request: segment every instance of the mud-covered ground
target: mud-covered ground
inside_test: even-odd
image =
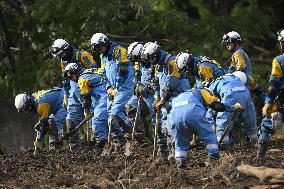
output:
[[[284,139],[273,141],[266,160],[261,160],[256,158],[255,149],[237,145],[229,149],[229,152],[222,152],[221,159],[213,162],[207,167],[205,163],[206,157],[205,151],[201,148],[192,149],[189,153],[190,157],[187,170],[181,173],[176,169],[174,161],[169,161],[159,157],[152,159],[152,145],[140,147],[133,144],[131,147],[131,154],[126,154],[107,155],[95,157],[93,150],[86,149],[73,153],[63,150],[51,153],[47,151],[43,151],[36,158],[33,154],[33,150],[23,150],[18,153],[0,156],[0,188],[138,188],[231,188],[249,188],[253,186],[265,185],[259,179],[242,174],[237,171],[235,167],[243,163],[255,166],[266,166],[276,168],[284,168],[284,154],[283,150],[284,144]],[[269,188],[284,188],[284,186],[277,186],[275,185]]]

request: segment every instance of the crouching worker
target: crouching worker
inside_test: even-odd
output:
[[[95,137],[97,144],[97,152],[99,155],[102,151],[107,141],[108,126],[107,101],[107,92],[103,78],[98,69],[94,68],[90,68],[85,70],[80,74],[80,67],[75,63],[70,63],[65,67],[64,76],[69,78],[69,79],[78,83],[80,88],[81,102],[84,108],[84,113],[85,119],[92,119],[92,130],[95,135]],[[91,109],[93,109],[93,117],[91,114]]]
[[[234,105],[228,105],[220,103],[220,99],[214,96],[206,89],[197,89],[182,93],[173,99],[172,104],[172,108],[170,114],[170,123],[172,131],[172,135],[174,139],[175,143],[175,159],[176,159],[178,168],[186,168],[187,153],[189,146],[189,136],[193,133],[197,133],[200,137],[203,143],[206,147],[208,153],[209,159],[218,159],[220,155],[217,143],[217,138],[213,130],[213,124],[209,122],[205,116],[207,111],[206,105],[207,106],[217,111],[234,111],[237,109],[241,109],[241,106],[238,102]]]
[[[36,139],[34,143],[35,150],[42,148],[42,141],[44,136],[48,133],[49,139],[49,148],[50,150],[59,148],[59,138],[63,133],[63,126],[67,114],[63,106],[63,97],[64,93],[63,89],[59,88],[51,88],[53,89],[39,91],[30,95],[26,93],[18,94],[15,99],[15,106],[18,112],[22,112],[35,111],[40,117],[39,122],[36,124],[35,129],[37,133]]]

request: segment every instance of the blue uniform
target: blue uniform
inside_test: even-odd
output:
[[[219,153],[216,136],[212,128],[213,124],[209,122],[205,116],[207,110],[204,106],[208,103],[211,103],[217,100],[213,100],[205,99],[209,96],[202,93],[204,92],[208,94],[205,89],[198,89],[182,93],[176,97],[172,101],[172,107],[170,115],[170,123],[172,131],[172,135],[174,139],[175,143],[175,160],[182,160],[187,158],[187,152],[189,148],[189,136],[193,133],[197,133],[202,139],[203,143],[206,147],[209,156],[218,156]]]
[[[115,42],[113,41],[111,44],[109,49],[107,53],[101,55],[101,60],[104,67],[107,80],[106,87],[108,89],[111,87],[118,90],[112,101],[108,100],[108,106],[109,116],[114,117],[122,121],[111,122],[114,129],[114,136],[122,136],[121,128],[124,128],[126,130],[131,130],[131,121],[127,117],[124,112],[125,106],[132,96],[134,92],[134,82],[133,84],[134,76],[134,67],[132,63],[128,60],[127,55],[127,50]]]
[[[175,56],[172,55],[166,52],[161,50],[161,56],[156,66],[155,64],[155,71],[157,79],[159,84],[159,89],[157,86],[155,94],[156,97],[166,98],[167,94],[168,93],[172,94],[169,96],[174,97],[190,88],[189,83],[186,77],[186,75],[181,75],[181,74],[178,69],[175,60]],[[168,111],[170,108],[171,104],[171,100],[168,100],[168,101],[161,110],[162,114],[162,132],[166,134],[166,135],[170,135],[171,129],[168,128],[169,124],[167,120]]]
[[[71,120],[75,125],[79,124],[82,120],[84,116],[83,115],[83,108],[79,100],[80,94],[79,96],[80,92],[79,87],[77,83],[66,78],[63,78],[63,86],[65,93],[68,97],[68,101],[67,112],[68,114],[66,119]],[[61,62],[61,66],[62,72],[63,73],[66,66],[70,63],[76,63],[80,68],[82,73],[86,68],[96,67],[97,66],[91,54],[86,51],[75,49],[73,49],[72,54],[72,55],[69,60]]]
[[[77,125],[83,120],[84,116],[83,111],[84,113],[84,109],[80,101],[80,89],[77,83],[76,82],[71,80],[70,83],[70,88],[68,98],[67,115],[66,120],[72,120],[72,122],[76,125]]]
[[[241,71],[249,75],[253,74],[252,73],[250,61],[248,55],[239,47],[233,54],[229,62],[230,65],[228,69],[228,73],[232,73],[236,71]]]
[[[96,140],[99,142],[100,141],[107,141],[108,126],[107,122],[108,118],[107,109],[107,92],[105,86],[105,82],[102,75],[98,73],[98,69],[92,68],[89,69],[86,69],[81,75],[78,81],[78,83],[80,87],[81,101],[84,107],[85,111],[86,112],[90,112],[92,108],[93,110],[92,125],[92,129],[96,136]]]
[[[225,74],[224,70],[222,68],[216,61],[204,56],[197,56],[193,57],[193,68],[190,74],[192,76],[196,78],[196,81],[195,88],[202,88],[204,83],[208,82],[213,79],[215,79]]]
[[[32,94],[32,96],[34,103],[36,107],[36,110],[40,117],[40,121],[41,125],[37,137],[38,140],[42,140],[44,135],[44,130],[46,130],[46,125],[48,125],[50,119],[54,120],[56,128],[55,131],[60,132],[63,134],[63,126],[67,114],[64,108],[63,107],[63,97],[64,93],[63,89],[59,88],[52,88],[54,89],[44,90],[40,91]],[[50,135],[58,136],[58,133],[50,133]]]
[[[222,103],[228,105],[233,105],[238,102],[240,103],[243,109],[241,113],[238,117],[240,117],[242,123],[244,135],[250,138],[256,138],[257,135],[256,116],[255,108],[251,97],[250,92],[247,87],[244,86],[240,79],[232,75],[225,75],[213,81],[210,85],[209,88],[213,93],[216,96],[220,98]],[[218,112],[216,120],[216,129],[217,139],[220,139],[225,129],[232,117],[232,112]],[[225,144],[230,144],[230,139],[228,134],[224,137],[223,142]],[[209,111],[206,116],[213,122]]]
[[[272,62],[272,69],[269,81],[269,83],[273,83],[277,85],[278,86],[278,90],[277,99],[276,99],[269,97],[266,98],[266,103],[272,104],[272,108],[271,109],[270,114],[274,112],[279,111],[282,115],[282,120],[283,122],[284,108],[283,106],[284,102],[284,98],[282,92],[284,89],[284,77],[283,73],[284,67],[284,53],[282,53],[282,54],[274,58]],[[272,115],[268,115],[268,117],[264,117],[262,120],[259,138],[259,142],[266,142],[270,141],[270,135],[273,129],[272,125],[271,116]],[[279,96],[279,92],[281,92],[280,94]]]

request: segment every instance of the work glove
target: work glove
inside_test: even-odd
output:
[[[268,116],[268,112],[271,110],[272,104],[267,103],[267,105],[266,103],[262,109],[262,113],[263,117],[267,117]]]
[[[39,141],[37,138],[34,142],[34,147],[37,149],[42,149],[42,141]]]
[[[64,95],[63,103],[63,107],[66,109],[67,109],[68,103],[68,96],[66,95]]]
[[[91,118],[92,117],[90,112],[84,112],[84,116],[86,120],[90,120]]]
[[[160,101],[154,102],[154,103],[153,107],[156,112],[160,110],[161,108],[165,103],[166,102],[162,99],[158,100]]]
[[[233,105],[234,109],[237,110],[241,110],[243,108],[240,103],[237,103]]]
[[[111,100],[113,100],[114,97],[118,91],[116,88],[114,88],[110,87],[107,91],[108,95],[108,98]]]

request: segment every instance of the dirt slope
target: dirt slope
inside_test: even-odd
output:
[[[75,153],[71,153],[65,150],[52,153],[45,151],[40,154],[36,157],[33,156],[32,150],[24,150],[14,154],[4,155],[0,156],[0,188],[138,188],[222,188],[246,188],[263,184],[258,179],[244,175],[236,171],[236,166],[242,163],[249,164],[255,166],[265,166],[279,168],[284,168],[284,154],[283,150],[284,144],[284,140],[274,141],[266,160],[260,160],[255,157],[255,149],[239,146],[235,146],[225,153],[223,152],[220,160],[212,163],[208,168],[203,161],[206,159],[205,152],[202,148],[192,149],[189,154],[191,159],[188,163],[188,169],[183,173],[178,172],[173,161],[168,161],[161,158],[157,158],[153,160],[151,156],[152,152],[152,147],[148,146],[141,148],[133,145],[129,157],[123,154],[109,155],[95,157],[92,150],[86,149]]]

